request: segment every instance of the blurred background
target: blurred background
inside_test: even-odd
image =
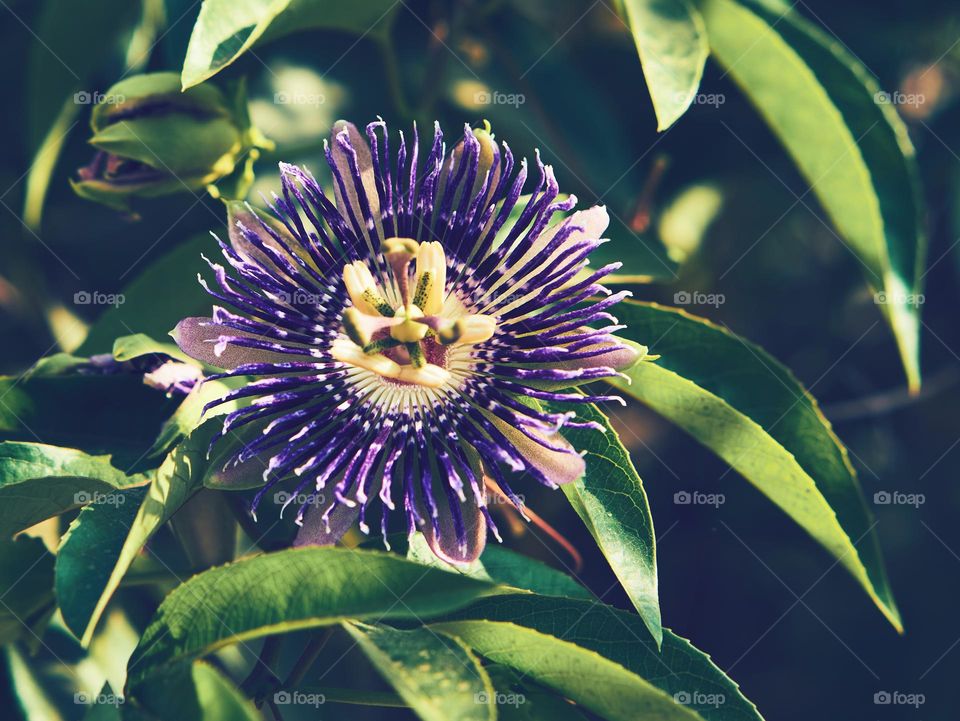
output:
[[[246,75],[251,122],[277,146],[260,154],[251,199],[278,186],[276,162],[281,159],[322,171],[322,141],[338,117],[365,124],[381,114],[394,128],[439,120],[450,136],[485,119],[519,156],[539,152],[582,205],[607,204],[615,250],[660,279],[634,288],[635,297],[685,307],[762,346],[791,369],[818,399],[850,452],[873,512],[907,633],[899,637],[831,557],[733,471],[683,433],[641,407],[609,408],[646,484],[657,529],[663,623],[712,656],[768,719],[956,719],[960,640],[954,591],[960,590],[960,422],[960,295],[960,10],[954,2],[881,2],[802,0],[794,8],[833,35],[867,66],[886,91],[915,99],[897,105],[919,154],[930,243],[924,282],[922,346],[923,391],[909,398],[894,344],[856,260],[837,237],[789,157],[730,79],[709,62],[696,104],[672,129],[659,134],[632,38],[607,1],[404,1],[397,6],[389,33],[307,32],[258,47],[218,76],[226,82]],[[148,266],[172,253],[165,276],[153,277],[157,306],[200,310],[207,305],[192,279],[203,267],[196,250],[224,226],[223,204],[198,190],[138,202],[127,214],[78,198],[68,182],[93,156],[88,140],[91,101],[122,77],[145,71],[179,70],[200,3],[189,0],[100,3],[6,0],[0,8],[0,58],[5,74],[0,173],[0,371],[15,375],[57,349],[109,352],[108,335],[83,339],[105,306],[82,302],[82,293],[121,294]],[[601,556],[561,494],[528,494],[528,501],[585,555],[578,576],[608,603],[631,608]],[[519,529],[505,543],[559,568],[572,568],[570,555],[536,529]],[[357,683],[358,664],[332,642],[325,682]],[[677,504],[676,492],[723,493],[717,507]],[[875,703],[877,693],[923,694],[919,707]],[[881,492],[919,493],[915,506],[874,503]],[[348,709],[353,718],[381,718],[382,710]],[[311,717],[336,718],[346,707],[330,707]],[[63,144],[55,160],[49,143]]]

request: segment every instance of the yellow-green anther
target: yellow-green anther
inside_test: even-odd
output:
[[[402,322],[391,327],[391,336],[400,341],[406,343],[417,343],[425,337],[429,329],[425,324],[416,322],[416,319],[422,318],[424,314],[417,305],[410,305],[398,310],[398,316],[405,318]]]
[[[422,349],[419,343],[406,343],[405,345],[411,360],[411,364],[416,368],[423,368],[426,364],[426,359]]]
[[[351,307],[346,309],[343,315],[343,319],[344,331],[353,342],[361,346],[365,346],[370,343],[371,337],[363,320],[363,313],[355,307]]]
[[[363,300],[376,309],[377,312],[384,316],[390,317],[394,316],[395,312],[394,310],[384,298],[373,290],[368,290],[363,293]]]
[[[413,302],[422,310],[425,315],[439,315],[443,309],[446,280],[446,259],[441,243],[434,241],[421,243],[417,257],[417,263],[416,267],[417,281]]]
[[[385,350],[399,346],[401,342],[393,338],[383,338],[367,344],[363,346],[363,352],[366,354],[374,354],[379,353]]]
[[[480,343],[491,338],[496,330],[496,322],[493,316],[481,314],[474,314],[462,317],[438,330],[436,335],[442,344],[447,345],[455,343],[468,344]]]

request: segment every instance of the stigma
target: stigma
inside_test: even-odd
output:
[[[382,243],[381,256],[384,261],[379,281],[365,262],[355,261],[343,266],[342,279],[351,303],[342,316],[341,336],[332,344],[331,353],[336,360],[366,370],[394,383],[440,388],[449,383],[453,377],[446,362],[451,347],[473,345],[490,339],[497,330],[496,318],[489,315],[469,313],[455,294],[447,294],[447,261],[442,245],[435,241],[418,242],[409,238],[389,238]]]

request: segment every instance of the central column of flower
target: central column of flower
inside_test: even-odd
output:
[[[367,265],[359,260],[348,264],[343,268],[343,280],[352,304],[343,314],[343,331],[348,338],[339,338],[332,343],[331,354],[338,360],[399,382],[439,388],[450,380],[450,371],[434,361],[445,357],[444,347],[460,344],[475,344],[489,339],[497,328],[493,316],[467,313],[458,308],[456,317],[448,317],[452,311],[445,312],[446,260],[441,243],[433,241],[419,243],[411,238],[390,238],[383,242],[383,256],[391,270],[402,302],[396,308],[391,305]],[[410,265],[414,260],[416,269],[411,278]]]

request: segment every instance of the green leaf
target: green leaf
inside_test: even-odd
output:
[[[430,628],[447,631],[459,636],[483,655],[489,655],[482,649],[490,648],[495,637],[508,638],[509,631],[499,631],[488,638],[479,624],[463,636],[454,628],[461,623],[475,624],[490,623],[494,626],[510,626],[535,632],[601,656],[610,663],[617,665],[695,711],[706,721],[757,721],[761,718],[753,704],[743,697],[738,688],[708,657],[685,640],[664,628],[663,645],[658,647],[649,636],[639,616],[597,602],[523,595],[506,595],[481,600],[454,614],[457,621],[432,624]],[[552,686],[549,680],[556,670],[545,664],[534,650],[516,651],[513,663],[497,658],[539,682]],[[585,682],[613,694],[597,674],[588,671]],[[483,638],[482,647],[470,641],[476,636]],[[554,642],[538,641],[544,650]],[[632,718],[649,718],[638,711]],[[517,643],[525,634],[521,632],[517,634]]]
[[[139,490],[129,498],[130,506],[125,503],[115,506],[88,506],[75,520],[63,541],[57,557],[57,595],[66,623],[86,647],[91,641],[98,621],[125,574],[148,541],[202,486],[207,469],[212,465],[206,458],[208,445],[215,428],[215,421],[205,425],[171,452],[157,471],[156,477],[147,489]],[[90,548],[98,549],[95,558],[90,557]]]
[[[494,690],[489,677],[474,655],[458,639],[442,636],[428,629],[399,630],[383,625],[376,626],[358,623],[344,623],[343,626],[354,639],[380,673],[423,721],[446,721],[451,718],[466,721],[494,721],[497,712],[491,701]]]
[[[332,29],[377,37],[387,34],[396,4],[395,0],[368,0],[362,3],[337,3],[321,0],[205,0],[191,35],[181,76],[184,90],[196,85],[213,76],[255,46],[293,32],[316,28]]]
[[[203,289],[197,279],[198,273],[207,267],[201,256],[213,257],[218,251],[216,241],[206,233],[189,239],[147,266],[134,266],[142,272],[123,290],[124,303],[107,310],[91,328],[87,337],[76,353],[82,355],[112,352],[116,338],[143,333],[150,338],[164,338],[183,317],[210,314],[211,298]]]
[[[35,635],[43,634],[31,630],[45,621],[54,610],[53,587],[53,558],[41,540],[22,536],[16,539],[0,538],[0,629],[0,644],[7,644],[24,635],[30,640],[35,640]]]
[[[147,492],[147,486],[113,494],[114,503],[92,504],[82,509],[65,534],[57,553],[55,582],[58,604],[65,624],[84,644],[88,644],[96,622],[103,610],[98,604],[140,505]]]
[[[488,545],[479,559],[465,567],[449,564],[438,558],[429,547],[422,534],[418,532],[412,538],[407,554],[409,559],[424,565],[482,580],[546,595],[591,599],[595,597],[590,591],[568,575],[527,556],[496,545]]]
[[[208,663],[198,661],[192,665],[192,676],[200,709],[202,713],[201,721],[262,721],[262,717],[256,709],[224,675]]]
[[[893,330],[910,387],[915,391],[920,385],[919,352],[919,280],[925,248],[918,197],[914,152],[904,125],[890,105],[877,101],[879,87],[866,69],[843,46],[787,8],[768,2],[749,2],[749,8],[734,0],[701,0],[701,6],[713,55],[752,101],[789,152],[838,231],[864,266],[868,283],[884,294],[880,305]]]
[[[698,90],[709,49],[702,17],[689,0],[623,0],[629,26],[639,54],[647,84],[657,117],[659,131],[665,131],[688,109]]]
[[[425,567],[390,554],[335,547],[306,547],[265,554],[206,571],[178,587],[164,600],[134,653],[129,666],[132,686],[142,682],[148,675],[228,645],[268,635],[328,625],[347,619],[422,618],[449,612],[481,596],[498,591],[495,585]]]
[[[434,630],[455,636],[480,654],[495,662],[511,667],[560,693],[605,719],[612,721],[635,721],[640,718],[651,721],[699,721],[703,717],[678,702],[651,683],[620,665],[584,647],[512,622],[477,620],[438,623],[431,626]]]
[[[634,341],[651,344],[651,351],[662,356],[656,362],[642,362],[625,372],[633,382],[614,381],[616,385],[691,434],[740,473],[817,540],[852,574],[898,631],[903,628],[884,569],[873,521],[846,451],[811,395],[784,366],[758,347],[705,320],[680,311],[651,304],[624,302],[617,307],[618,318],[629,327],[621,335]]]
[[[183,362],[197,365],[198,362],[183,353],[174,342],[158,342],[146,334],[138,333],[117,338],[113,343],[112,354],[115,360],[124,362],[148,355],[155,355],[162,354]]]
[[[594,405],[577,404],[578,420],[598,422],[605,427],[605,433],[581,429],[565,429],[562,434],[579,451],[585,453],[586,470],[583,478],[562,487],[568,499],[591,533],[630,599],[658,643],[662,637],[656,562],[656,544],[653,524],[645,491],[628,453],[605,417]]]
[[[7,441],[0,444],[0,535],[6,536],[25,529],[45,519],[101,498],[115,491],[145,484],[149,479],[142,474],[128,475],[113,467],[108,456],[92,456],[74,449],[39,444]]]

